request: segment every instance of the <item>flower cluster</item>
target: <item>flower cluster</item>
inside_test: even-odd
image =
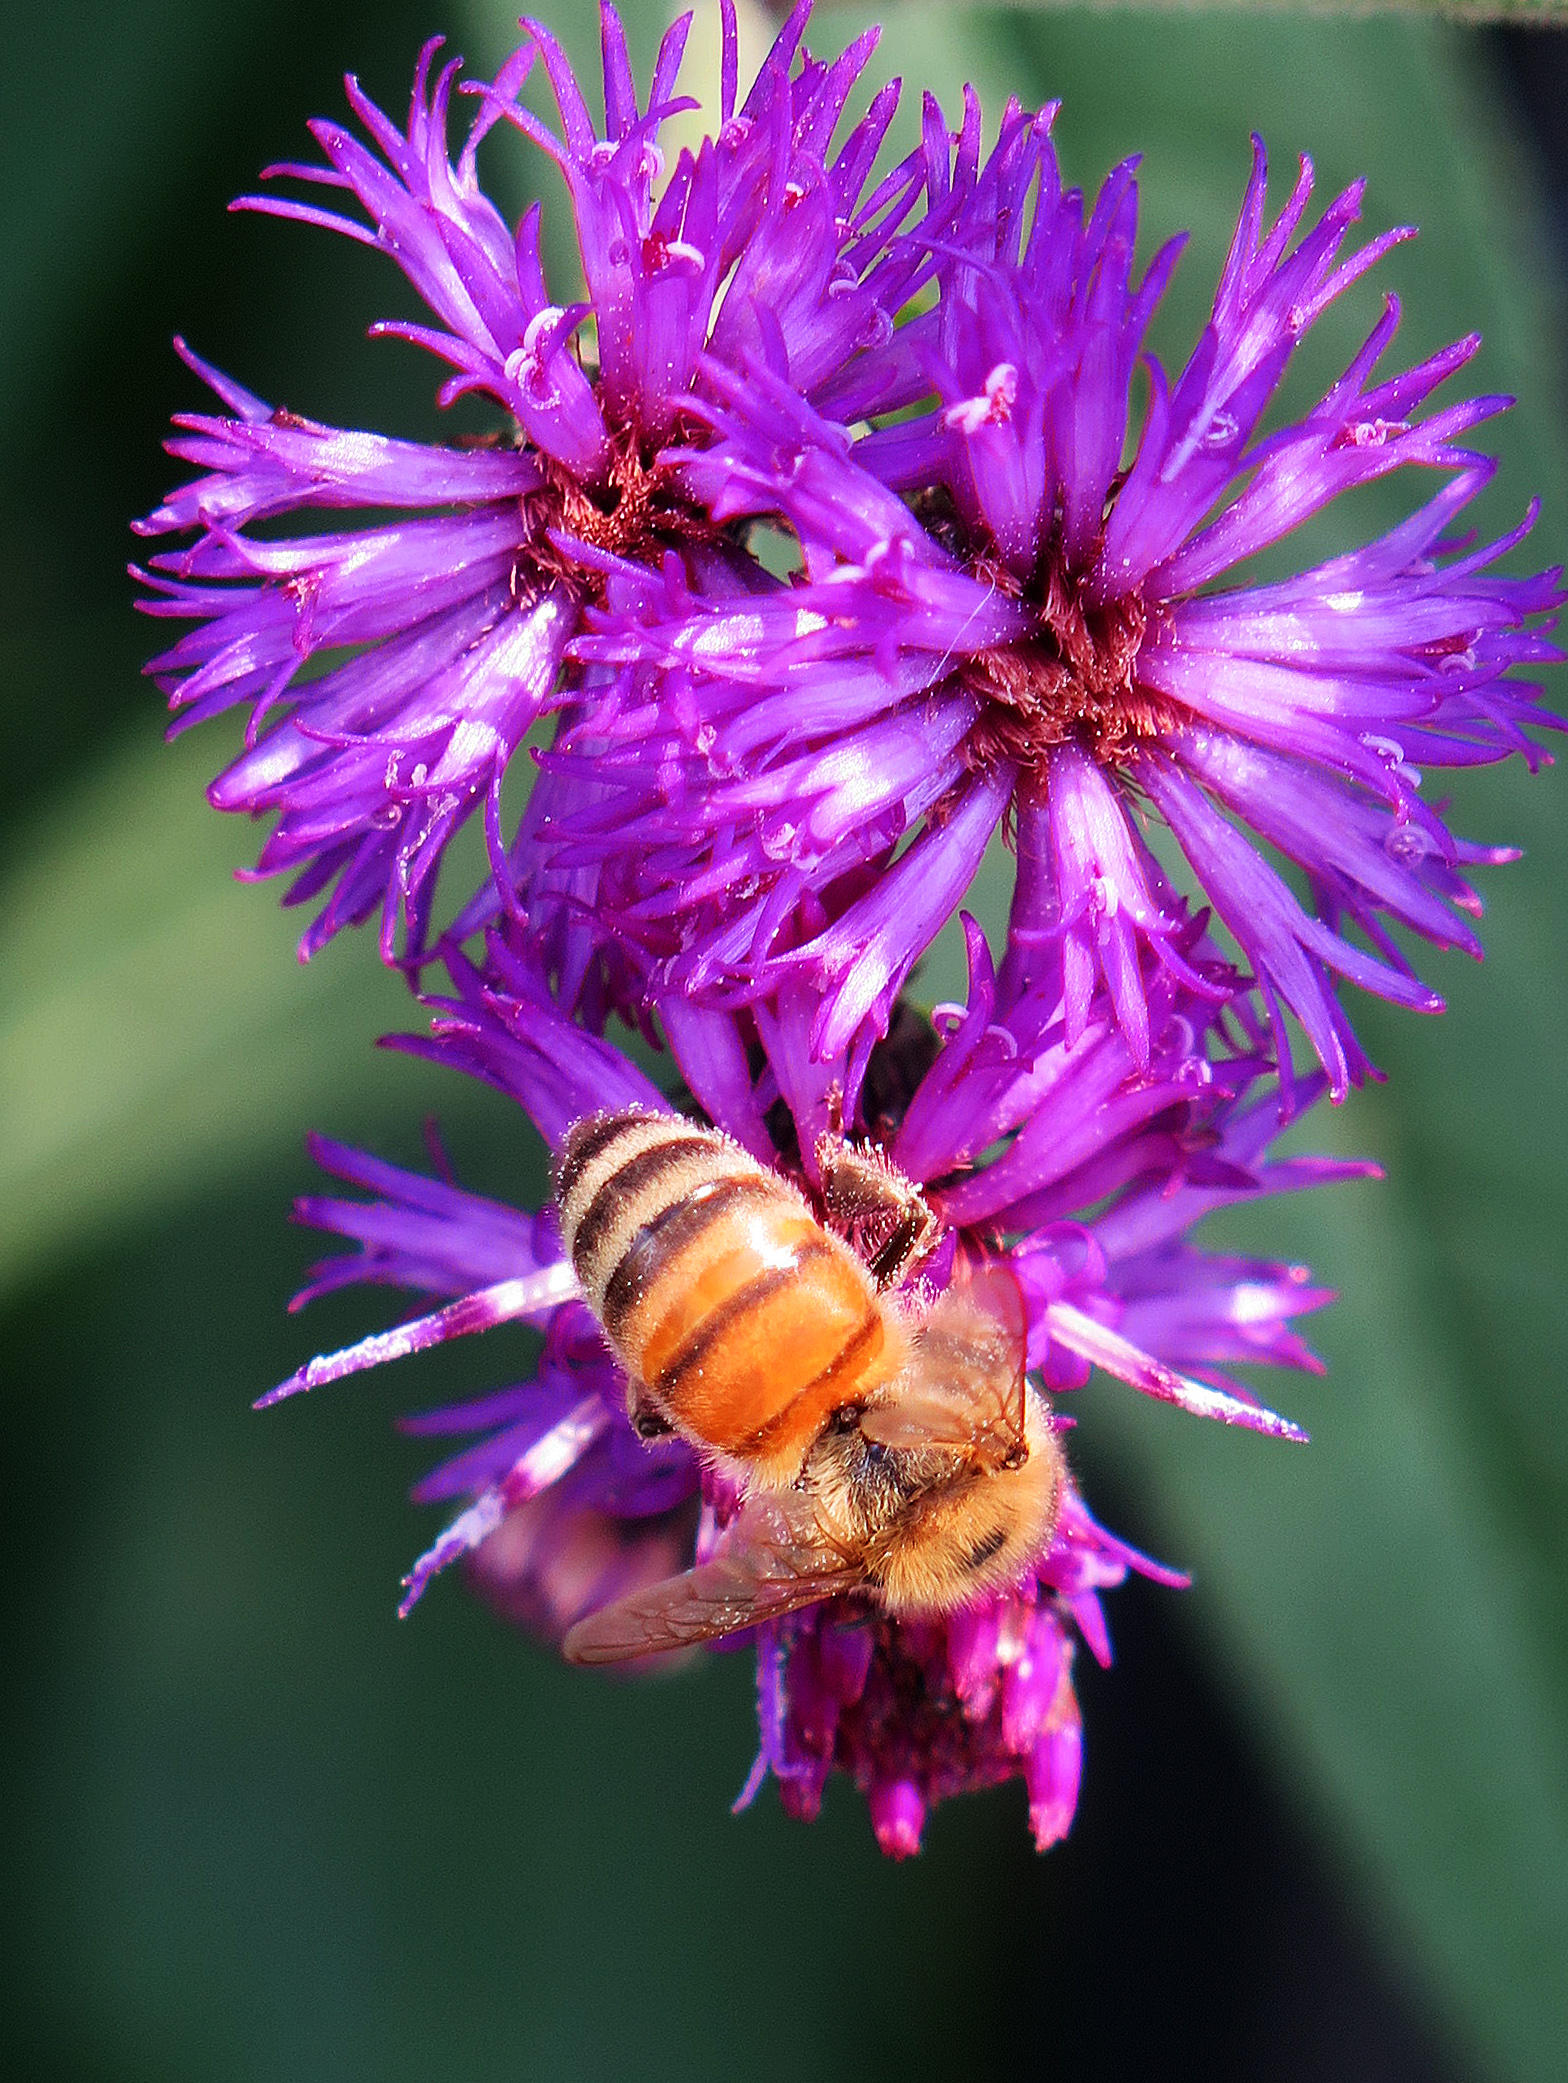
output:
[[[1293,1117],[1366,1075],[1338,980],[1432,1011],[1396,930],[1476,950],[1469,868],[1509,854],[1455,837],[1416,767],[1472,765],[1531,747],[1560,576],[1500,570],[1530,524],[1483,545],[1452,532],[1494,466],[1465,442],[1507,399],[1430,403],[1478,341],[1383,375],[1399,316],[1393,298],[1339,380],[1300,418],[1268,416],[1300,336],[1404,231],[1346,252],[1359,187],[1309,221],[1310,166],[1270,222],[1261,144],[1207,326],[1174,376],[1143,344],[1181,242],[1135,271],[1137,184],[1129,162],[1090,201],[1062,184],[1047,111],[1008,107],[989,153],[972,92],[952,130],[928,96],[914,150],[887,165],[897,85],[850,111],[875,35],[819,62],[796,9],[742,101],[733,6],[722,0],[722,87],[711,135],[666,159],[689,21],[668,32],[641,102],[617,16],[604,7],[602,122],[541,24],[492,82],[469,86],[425,49],[402,130],[348,83],[363,137],[317,122],[321,161],[270,170],[338,193],[360,216],[270,194],[240,201],[387,249],[429,308],[432,324],[385,324],[451,365],[438,397],[489,400],[493,435],[450,448],[331,428],[267,405],[181,348],[224,409],[180,417],[170,452],[200,471],[138,528],[189,541],[151,556],[146,611],[190,625],[149,668],[184,725],[241,707],[246,744],[211,788],[215,804],[274,820],[255,872],[290,876],[286,903],[316,905],[301,954],[368,916],[434,1017],[399,1044],[500,1089],[553,1149],[587,1116],[631,1109],[693,1113],[787,1179],[832,1228],[820,1153],[841,1136],[929,1210],[940,1241],[896,1303],[916,1323],[956,1272],[1002,1261],[1023,1300],[1022,1355],[1056,1412],[1094,1370],[1201,1417],[1300,1439],[1234,1368],[1316,1365],[1291,1323],[1328,1299],[1300,1267],[1207,1251],[1191,1232],[1213,1208],[1341,1180],[1368,1167],[1272,1152]],[[747,1481],[688,1427],[648,1437],[547,1207],[526,1214],[323,1140],[315,1155],[351,1192],[301,1200],[300,1219],[353,1242],[304,1292],[374,1281],[426,1298],[427,1312],[300,1369],[266,1403],[503,1321],[532,1324],[543,1340],[532,1379],[405,1423],[463,1443],[415,1491],[459,1508],[407,1577],[404,1610],[455,1560],[505,1614],[554,1644],[587,1616],[729,1552]],[[1099,1594],[1133,1571],[1182,1582],[1099,1527],[1069,1476],[1048,1545],[1014,1585],[943,1614],[896,1618],[864,1591],[823,1597],[756,1627],[761,1745],[746,1801],[771,1773],[790,1814],[812,1817],[835,1769],[860,1787],[884,1850],[916,1851],[928,1810],[952,1793],[1020,1776],[1042,1848],[1070,1825],[1082,1756],[1074,1645],[1110,1657]],[[535,205],[513,232],[479,187],[475,151],[494,128],[517,130],[561,171],[575,216],[582,282],[547,284]],[[1334,499],[1410,463],[1439,479],[1397,528],[1291,577],[1259,583],[1245,566]],[[907,986],[1000,832],[1017,858],[1000,958],[967,914],[967,1000],[922,1011]],[[448,841],[477,812],[487,847],[478,889],[440,890]],[[612,1037],[618,1020],[664,1053],[672,1075],[656,1084]],[[553,128],[519,98],[536,63],[556,104]],[[476,106],[456,160],[447,137],[454,90]],[[1294,1065],[1292,1017],[1321,1068]]]

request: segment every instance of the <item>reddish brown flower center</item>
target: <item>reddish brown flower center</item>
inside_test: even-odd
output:
[[[862,1622],[872,1630],[874,1647],[866,1682],[858,1699],[841,1709],[833,1736],[833,1764],[852,1775],[863,1790],[903,1777],[915,1782],[931,1805],[950,1794],[1000,1783],[1018,1773],[1022,1759],[1008,1747],[1003,1721],[999,1667],[987,1688],[968,1700],[959,1698],[947,1666],[946,1646],[940,1624],[897,1623],[874,1611]],[[1064,1665],[1050,1716],[1053,1721],[1074,1718],[1077,1710],[1068,1661]],[[1015,1627],[1026,1619],[1028,1607],[1022,1597],[1012,1617]]]
[[[971,758],[982,766],[1002,759],[1032,767],[1054,746],[1074,740],[1098,760],[1115,764],[1128,756],[1138,742],[1161,735],[1181,720],[1175,704],[1139,684],[1135,667],[1147,624],[1146,606],[1136,594],[1101,604],[1086,601],[1075,578],[1055,559],[1049,562],[1042,585],[1026,591],[1006,569],[984,557],[974,560],[979,574],[1035,609],[1036,628],[1021,641],[973,656],[961,676],[986,704],[971,736]]]
[[[513,583],[537,592],[539,577],[566,588],[578,602],[596,600],[602,592],[602,576],[551,540],[552,533],[564,534],[615,557],[656,566],[663,549],[716,539],[722,531],[681,492],[675,473],[646,454],[636,434],[629,430],[616,444],[603,479],[588,486],[568,468],[541,454],[547,482],[521,501],[528,540]]]

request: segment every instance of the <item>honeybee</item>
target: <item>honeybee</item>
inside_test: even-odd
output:
[[[717,1130],[637,1108],[575,1123],[556,1158],[555,1189],[563,1240],[582,1288],[627,1376],[629,1415],[644,1438],[674,1430],[741,1485],[745,1499],[713,1559],[589,1615],[565,1637],[565,1655],[581,1663],[612,1662],[713,1638],[860,1587],[896,1617],[936,1616],[1013,1582],[1049,1542],[1059,1512],[1065,1469],[1046,1402],[1025,1382],[1024,1309],[1015,1278],[999,1267],[970,1268],[921,1316],[892,1293],[939,1234],[929,1208],[882,1160],[830,1138],[819,1152],[827,1211],[851,1233],[876,1240],[868,1260],[820,1223],[801,1193]]]

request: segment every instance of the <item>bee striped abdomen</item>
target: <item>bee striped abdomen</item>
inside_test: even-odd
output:
[[[670,1257],[656,1242],[661,1232],[683,1247],[710,1225],[717,1189],[744,1181],[754,1191],[788,1195],[788,1189],[728,1139],[672,1114],[630,1111],[578,1121],[569,1131],[556,1166],[555,1184],[563,1241],[586,1296],[615,1342],[620,1340],[628,1307],[638,1299],[634,1283],[623,1274],[610,1305],[624,1323],[610,1322],[607,1311],[610,1286],[630,1258],[648,1277]],[[680,1224],[680,1210],[693,1201],[707,1212],[687,1227]]]
[[[581,1122],[570,1131],[556,1171],[562,1232],[581,1284],[630,1378],[686,1435],[723,1453],[742,1454],[780,1480],[791,1480],[829,1413],[898,1363],[870,1277],[849,1249],[822,1229],[795,1190],[720,1133],[669,1116],[630,1112]]]

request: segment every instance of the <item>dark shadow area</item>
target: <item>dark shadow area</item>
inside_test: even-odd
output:
[[[1561,27],[1512,26],[1495,28],[1490,37],[1491,54],[1537,167],[1544,218],[1551,235],[1559,277],[1568,276],[1568,32]]]

